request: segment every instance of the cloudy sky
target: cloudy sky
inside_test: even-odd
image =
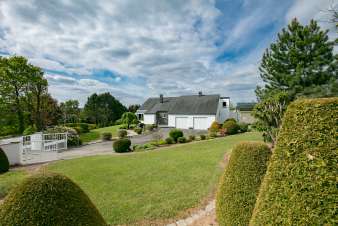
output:
[[[330,24],[326,22],[328,15],[326,11],[331,5],[337,5],[337,0],[193,0],[109,0],[105,1],[81,0],[0,0],[0,55],[24,55],[32,64],[42,67],[49,82],[49,92],[60,101],[75,98],[83,105],[89,95],[93,93],[110,92],[125,104],[142,103],[147,97],[157,96],[162,92],[166,97],[185,94],[194,94],[201,90],[205,93],[215,93],[231,97],[233,102],[255,101],[254,88],[260,83],[258,67],[263,52],[276,37],[278,31],[296,16],[302,23],[307,23],[312,18],[320,20],[323,27],[330,28]],[[331,37],[336,34],[331,32]]]

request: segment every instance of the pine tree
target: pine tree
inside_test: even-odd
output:
[[[322,31],[316,21],[312,20],[308,26],[302,26],[295,18],[289,25],[278,34],[278,38],[276,43],[271,44],[270,49],[267,49],[263,56],[260,68],[261,77],[266,84],[265,87],[266,91],[275,90],[286,91],[289,95],[291,100],[299,96],[337,96],[337,57],[333,53],[333,49],[334,43],[330,41],[327,35],[328,31]]]

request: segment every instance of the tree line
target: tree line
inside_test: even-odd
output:
[[[120,119],[123,113],[129,111],[134,112],[138,109],[139,105],[132,105],[127,108],[117,99],[109,93],[93,94],[89,97],[83,108],[80,108],[78,100],[70,100],[60,103],[48,93],[48,81],[43,77],[44,73],[42,69],[29,63],[25,57],[19,56],[13,56],[9,57],[0,57],[0,136],[18,134],[22,134],[25,129],[34,127],[37,131],[41,131],[49,127],[60,124],[84,122],[97,124],[97,126],[106,126],[114,124],[116,120]]]

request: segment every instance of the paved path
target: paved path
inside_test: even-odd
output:
[[[113,151],[112,147],[113,141],[107,141],[103,142],[99,142],[91,144],[89,144],[74,148],[72,148],[59,154],[59,158],[62,159],[67,159],[76,158],[84,156],[102,155],[111,154],[117,154]],[[159,135],[162,139],[164,139],[169,136],[168,135],[170,130],[170,128],[161,128],[159,130],[149,134],[141,135],[137,135],[130,138],[131,140],[132,145],[137,144],[144,144],[149,142],[155,139],[156,138],[154,137]],[[205,134],[206,132],[207,131],[187,130],[183,130],[184,133],[186,137],[187,137],[192,134],[196,135],[201,134]]]

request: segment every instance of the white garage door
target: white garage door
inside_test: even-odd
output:
[[[188,129],[189,127],[188,121],[188,117],[177,117],[175,118],[176,128],[184,129]]]
[[[206,130],[211,126],[209,125],[208,124],[208,118],[206,117],[194,117],[193,119],[194,125],[194,129],[199,130]]]

